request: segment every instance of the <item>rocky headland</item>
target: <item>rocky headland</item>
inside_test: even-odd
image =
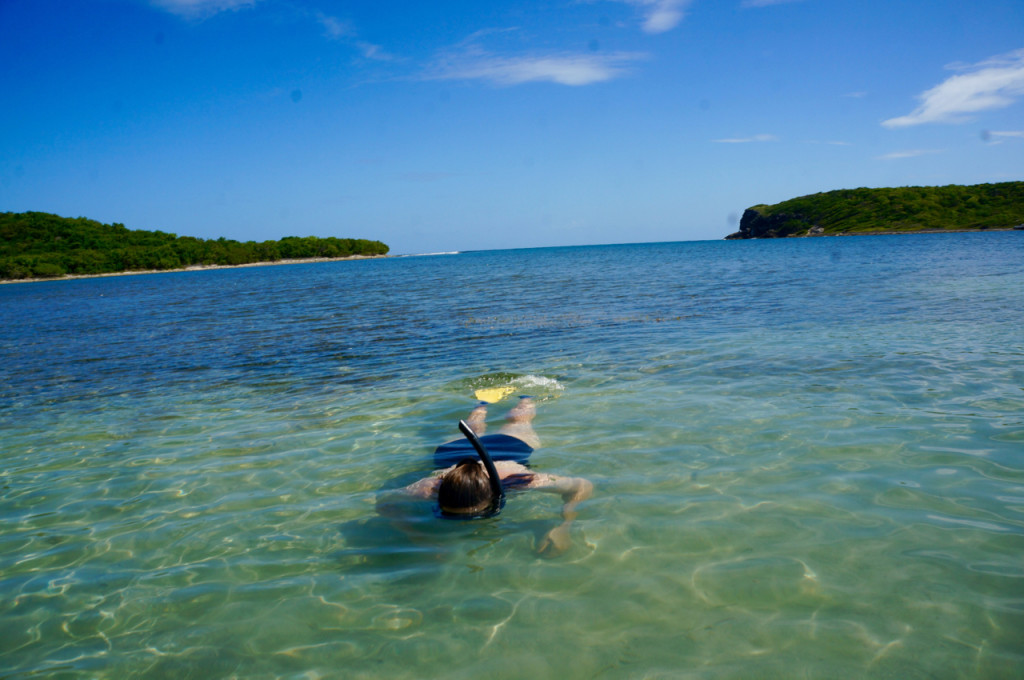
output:
[[[915,187],[839,190],[800,197],[772,205],[755,205],[744,211],[738,231],[725,238],[732,239],[771,238],[837,235],[1004,230],[1019,228],[1024,221],[1024,181],[969,186]]]

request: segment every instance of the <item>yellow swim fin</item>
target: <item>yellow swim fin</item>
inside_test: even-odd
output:
[[[496,403],[515,391],[515,388],[510,386],[504,386],[502,387],[479,389],[474,392],[476,399],[489,403]]]

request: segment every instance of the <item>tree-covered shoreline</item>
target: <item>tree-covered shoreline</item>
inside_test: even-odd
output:
[[[1010,229],[1024,222],[1024,181],[969,186],[953,185],[939,187],[865,188],[831,191],[796,198],[772,205],[757,205],[747,209],[741,219],[739,231],[725,238],[732,239],[769,238],[800,236],[993,230]]]
[[[221,238],[215,240],[179,236],[161,231],[131,230],[119,223],[105,224],[82,217],[68,218],[41,212],[0,213],[0,279],[58,278],[65,276],[83,276],[138,271],[157,271],[181,269],[196,266],[231,266],[287,260],[382,256],[388,254],[389,247],[380,241],[348,238],[288,237],[277,240],[242,242]]]

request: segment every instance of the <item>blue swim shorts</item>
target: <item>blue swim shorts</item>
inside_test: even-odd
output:
[[[491,434],[479,438],[481,442],[494,461],[512,461],[526,465],[534,449],[518,438],[504,434]],[[434,467],[441,469],[453,466],[463,459],[468,457],[476,459],[478,455],[468,439],[460,439],[442,445],[436,448],[434,455]]]

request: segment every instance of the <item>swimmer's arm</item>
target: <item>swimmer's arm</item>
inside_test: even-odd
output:
[[[436,493],[441,481],[441,476],[448,470],[442,470],[436,472],[429,477],[424,478],[399,490],[404,494],[419,498],[427,499],[433,497]]]
[[[435,495],[440,482],[440,475],[445,471],[439,471],[433,475],[419,480],[407,486],[384,490],[377,494],[376,501],[377,510],[380,515],[398,518],[406,518],[408,514],[408,504],[411,499],[428,499]]]
[[[563,477],[552,475],[538,475],[538,479],[530,487],[541,491],[560,494],[564,503],[561,514],[565,524],[569,523],[577,517],[576,508],[579,503],[591,497],[593,490],[593,484],[585,478]]]
[[[591,497],[593,490],[593,484],[585,478],[559,477],[552,475],[539,475],[530,487],[538,490],[561,495],[564,503],[561,514],[563,521],[548,532],[537,548],[537,552],[547,556],[555,556],[565,551],[570,545],[569,527],[571,523],[577,516],[576,508],[579,503]]]

